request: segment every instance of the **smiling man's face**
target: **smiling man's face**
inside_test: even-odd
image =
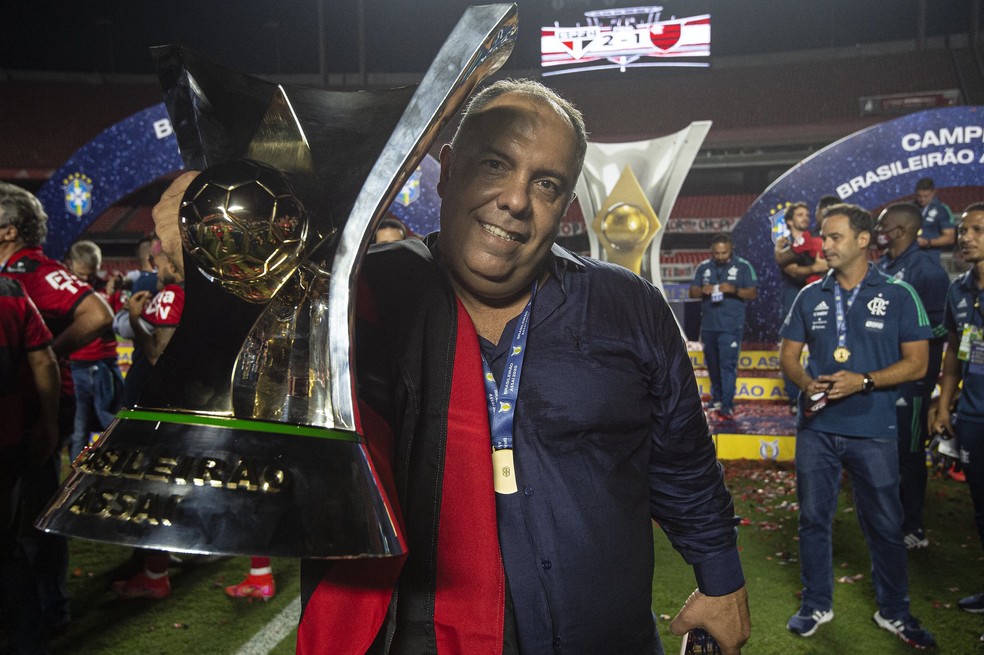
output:
[[[453,150],[447,145],[441,154],[441,175],[438,191],[442,198],[439,245],[441,259],[448,269],[457,292],[488,304],[504,303],[527,292],[532,281],[539,276],[558,231],[561,219],[568,206],[578,174],[575,153],[575,133],[570,121],[562,111],[546,102],[515,93],[507,93],[492,101],[471,119],[473,123],[456,140]]]

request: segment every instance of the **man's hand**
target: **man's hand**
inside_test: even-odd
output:
[[[724,596],[707,596],[696,589],[688,598],[683,607],[670,624],[670,630],[674,635],[682,636],[692,628],[699,627],[707,631],[718,643],[724,655],[740,655],[741,647],[749,640],[751,627],[746,587],[742,586],[739,590]]]
[[[183,271],[183,262],[179,223],[179,211],[184,193],[193,180],[199,175],[199,171],[187,171],[175,179],[163,193],[159,202],[153,207],[152,212],[157,237],[161,240],[162,251],[179,271]]]
[[[151,300],[152,296],[149,291],[143,290],[132,295],[129,299],[127,309],[130,315],[131,325],[141,317],[148,302]]]
[[[936,410],[934,415],[930,416],[930,424],[929,426],[931,434],[944,432],[954,437],[951,413],[948,408],[941,405]]]
[[[720,292],[724,294],[732,294],[732,295],[737,293],[737,288],[734,284],[726,283],[720,283],[719,288]]]
[[[840,370],[833,374],[829,375],[819,375],[815,381],[830,385],[828,389],[828,397],[832,400],[836,400],[841,399],[862,391],[864,376],[863,374],[844,370]]]
[[[921,237],[917,237],[917,241],[920,248],[924,249],[930,247],[931,243],[928,239]]]

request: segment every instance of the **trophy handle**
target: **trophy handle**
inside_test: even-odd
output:
[[[501,67],[512,51],[518,26],[517,5],[498,4],[469,8],[454,29],[422,81],[372,169],[366,182],[358,196],[343,230],[332,266],[329,287],[329,319],[328,324],[329,360],[335,364],[331,384],[335,428],[355,430],[357,425],[352,374],[354,367],[352,347],[355,310],[355,286],[362,258],[369,245],[374,226],[391,203],[409,175],[422,160],[429,146],[464,101],[483,80]],[[473,46],[481,40],[481,48]]]

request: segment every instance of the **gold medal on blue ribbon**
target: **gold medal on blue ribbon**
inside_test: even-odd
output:
[[[851,353],[847,348],[843,346],[839,346],[834,350],[833,355],[834,359],[839,363],[844,363],[848,361],[850,357]]]
[[[496,493],[505,494],[512,494],[517,492],[518,488],[516,480],[514,460],[512,449],[501,449],[492,451],[494,489]]]

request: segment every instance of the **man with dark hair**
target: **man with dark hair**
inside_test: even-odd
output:
[[[930,178],[924,177],[917,181],[915,188],[915,204],[921,209],[922,221],[921,231],[917,240],[919,247],[927,251],[938,263],[941,259],[940,253],[954,244],[956,240],[951,210],[936,197],[934,181]]]
[[[179,325],[184,307],[184,272],[176,270],[170,259],[162,254],[160,241],[154,238],[151,243],[150,256],[155,269],[159,288],[155,293],[145,290],[137,291],[130,299],[126,310],[129,318],[126,324],[130,327],[135,348],[139,348],[142,357],[135,360],[127,376],[128,390],[132,404],[136,402],[152,368],[157,362]],[[170,595],[171,589],[168,568],[171,558],[170,552],[156,550],[140,550],[142,569],[129,578],[114,581],[110,587],[118,597],[125,599],[165,599]]]
[[[711,247],[712,257],[700,263],[695,271],[694,280],[689,290],[690,298],[702,298],[701,336],[705,361],[711,382],[711,407],[718,410],[721,418],[728,420],[733,418],[737,370],[745,320],[745,301],[755,299],[757,295],[757,277],[754,269],[748,261],[733,254],[733,244],[729,235],[721,233],[712,236]]]
[[[440,151],[441,232],[423,243],[410,239],[369,253],[362,275],[375,300],[379,348],[366,324],[355,340],[401,373],[394,377],[395,408],[363,396],[362,417],[377,428],[365,432],[384,480],[390,471],[409,550],[406,562],[303,562],[303,609],[297,640],[300,654],[325,651],[409,654],[441,652],[540,653],[557,651],[650,654],[662,652],[651,609],[653,517],[695,570],[699,587],[670,626],[675,635],[702,625],[720,642],[725,655],[738,654],[750,631],[745,587],[735,543],[736,519],[707,428],[686,349],[667,303],[653,286],[620,267],[579,257],[553,244],[571,200],[586,148],[586,131],[578,110],[537,82],[505,80],[488,87],[470,103],[451,144]],[[176,209],[192,174],[185,174],[165,194],[153,214],[167,251],[179,256]],[[515,380],[518,355],[523,355],[517,397],[499,380]],[[393,429],[391,445],[379,440],[386,428]],[[502,412],[512,417],[511,425],[495,417]],[[493,400],[510,393],[508,403]]]
[[[926,547],[929,543],[925,536],[922,517],[927,478],[926,453],[928,438],[926,431],[930,400],[939,376],[946,331],[943,325],[946,291],[949,285],[949,277],[940,264],[918,246],[916,242],[922,220],[920,210],[910,203],[899,203],[888,206],[879,216],[875,231],[875,240],[878,247],[884,254],[877,264],[878,269],[897,280],[905,281],[915,289],[927,313],[934,336],[929,342],[929,358],[925,378],[899,385],[897,403],[900,489],[903,511],[902,528],[906,547],[910,549]]]
[[[827,265],[822,256],[822,244],[819,238],[812,236],[809,231],[810,221],[809,208],[805,202],[795,202],[786,207],[783,217],[790,235],[778,237],[774,249],[774,257],[781,270],[781,311],[780,322],[784,319],[797,295],[804,285],[814,281],[827,271]],[[798,410],[798,389],[789,379],[784,377],[786,395],[789,400],[790,413],[795,414]]]
[[[982,546],[984,546],[984,302],[984,201],[969,205],[962,215],[957,229],[959,247],[964,259],[973,267],[953,281],[947,293],[945,320],[947,332],[947,355],[944,361],[938,412],[932,427],[934,431],[953,435],[956,439],[974,510],[974,520]],[[959,607],[967,612],[984,613],[984,591],[959,600]],[[970,566],[968,573],[976,570],[978,588],[984,588],[980,575],[981,567]],[[957,403],[955,415],[950,412],[955,399]]]
[[[818,201],[815,209],[813,226],[815,227],[814,232],[819,231],[819,227],[825,215],[828,208],[836,204],[840,204],[842,201],[838,196],[830,194],[824,194]]]
[[[131,292],[148,291],[154,294],[157,290],[157,276],[156,269],[153,263],[151,250],[155,238],[153,234],[147,234],[138,241],[135,252],[138,268],[128,273],[128,277],[132,282]]]
[[[868,263],[867,252],[875,225],[867,212],[856,205],[840,204],[829,207],[821,225],[825,256],[832,271],[800,293],[781,329],[780,363],[783,371],[802,390],[795,458],[799,512],[800,569],[803,586],[801,609],[787,623],[788,630],[807,638],[821,625],[833,619],[832,527],[843,469],[850,475],[858,518],[867,542],[872,563],[872,579],[879,608],[872,620],[916,648],[932,647],[936,641],[909,612],[907,554],[901,531],[902,517],[897,450],[896,386],[925,377],[932,329],[913,287],[884,275]],[[808,365],[804,368],[801,358],[804,346],[809,348]]]
[[[47,216],[39,200],[30,192],[11,184],[0,182],[0,274],[19,281],[39,310],[54,337],[51,347],[64,363],[70,354],[111,329],[112,313],[107,303],[87,284],[74,277],[64,265],[46,256],[41,247],[47,233]],[[41,601],[49,624],[55,629],[65,629],[70,619],[67,585],[68,547],[64,537],[37,531],[28,526],[20,537],[36,555],[33,563],[41,585]],[[23,516],[37,516],[59,487],[60,457],[56,452],[45,464],[25,473],[21,497]],[[62,366],[61,431],[64,436],[71,433],[74,416],[74,401],[71,375],[67,366]]]
[[[407,231],[403,223],[390,215],[386,215],[377,228],[376,227],[373,243],[387,243],[399,241],[407,238]]]

